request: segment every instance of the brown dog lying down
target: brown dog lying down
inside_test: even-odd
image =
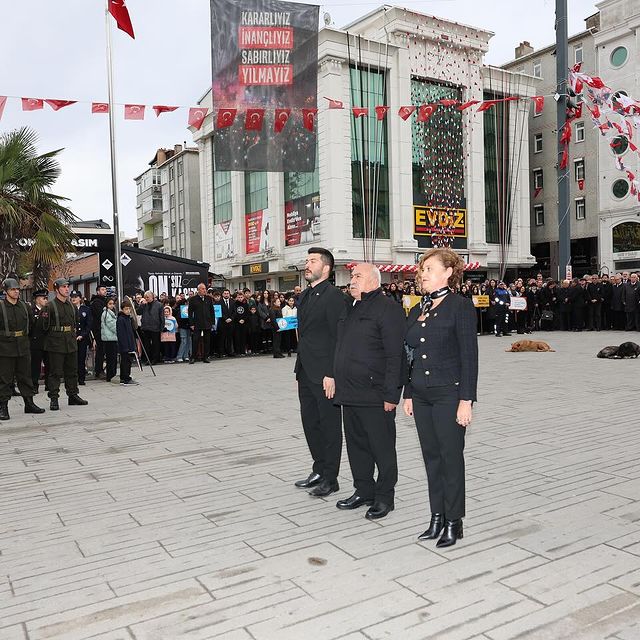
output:
[[[512,343],[511,348],[506,350],[506,352],[555,352],[546,342],[534,340],[522,340]]]

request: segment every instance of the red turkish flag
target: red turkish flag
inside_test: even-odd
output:
[[[495,106],[499,101],[500,100],[488,100],[482,102],[477,109],[476,112],[482,112],[487,110]]]
[[[606,85],[603,82],[600,77],[591,77],[584,75],[583,78],[585,83],[589,86],[596,89],[600,89],[605,88]]]
[[[638,151],[638,147],[633,143],[630,140],[629,145],[629,149],[634,152],[636,152]]]
[[[438,102],[443,106],[448,107],[454,106],[458,104],[458,101],[453,99],[442,99]]]
[[[76,103],[76,101],[65,100],[61,100],[45,99],[44,103],[45,101],[55,112],[62,108]]]
[[[325,96],[325,99],[327,99],[329,103],[328,109],[343,109],[344,107],[343,102],[338,100],[332,99]]]
[[[125,104],[124,109],[124,118],[128,120],[143,120],[145,112],[145,105]]]
[[[169,112],[173,112],[179,108],[175,106],[155,105],[152,107],[158,118],[161,113]]]
[[[462,111],[474,105],[479,103],[479,101],[477,100],[473,100],[466,102],[457,107],[459,109],[458,110]]]
[[[561,132],[560,142],[566,144],[571,141],[572,131],[571,123],[566,121]]]
[[[118,28],[126,33],[135,40],[135,37],[129,13],[124,0],[109,0],[108,7],[108,11],[113,16],[116,21]]]
[[[307,130],[312,131],[314,130],[317,113],[317,108],[302,108],[303,125]]]
[[[381,106],[375,106],[375,111],[377,120],[381,121],[382,120],[386,117],[387,112],[389,111],[389,107],[380,105]]]
[[[188,126],[199,130],[202,126],[208,112],[208,108],[204,107],[198,107],[196,108],[190,108],[188,118]]]
[[[252,130],[259,131],[262,129],[264,117],[265,109],[261,108],[250,108],[246,110],[245,121],[245,130]]]
[[[228,127],[232,125],[236,117],[237,113],[237,109],[233,108],[234,109],[219,109],[217,114],[216,125],[217,129]]]
[[[287,108],[281,108],[279,109],[275,109],[274,118],[274,131],[279,134],[283,129],[287,123],[290,116],[291,109]]]
[[[416,109],[416,107],[414,106],[403,106],[399,108],[398,114],[402,119],[406,121],[412,114]]]
[[[368,108],[360,107],[352,107],[352,112],[354,117],[356,118],[363,117],[363,116],[368,115]]]
[[[559,166],[560,169],[563,170],[567,168],[568,160],[568,146],[565,144],[562,154],[561,160]]]
[[[0,120],[1,120],[4,110],[6,104],[7,98],[6,96],[0,96]]]
[[[96,102],[92,103],[92,113],[108,113],[109,111],[109,107],[108,103],[99,103]]]
[[[543,112],[544,104],[545,100],[544,96],[533,96],[532,99],[534,103],[535,107],[535,114],[537,115]]]
[[[584,188],[584,179],[579,179],[578,182],[578,186],[580,191],[582,191]]]
[[[427,122],[436,110],[438,105],[432,104],[425,104],[427,105],[422,105],[418,107],[418,111],[417,120],[419,122]]]
[[[42,99],[28,98],[22,98],[22,111],[30,111],[39,110],[43,109],[43,104],[44,104]]]

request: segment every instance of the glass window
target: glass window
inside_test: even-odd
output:
[[[536,226],[541,226],[545,224],[544,215],[544,205],[540,204],[534,206],[534,210],[535,222]]]
[[[617,135],[612,141],[610,146],[614,154],[618,155],[622,155],[628,150],[629,142],[625,135]]]
[[[183,174],[183,162],[181,158],[177,163],[178,171],[178,176],[182,176]]]
[[[377,120],[374,106],[386,104],[386,73],[373,69],[358,69],[351,67],[350,72],[350,96],[352,105],[368,108],[368,114],[360,118],[351,117],[351,173],[352,195],[352,232],[354,238],[390,238],[389,211],[389,189],[387,135],[387,119]]]
[[[152,184],[157,186],[161,185],[161,171],[159,170],[153,170],[152,175]]]
[[[625,222],[615,226],[612,232],[613,252],[616,253],[631,251],[640,251],[640,223],[632,222]]]
[[[574,46],[574,64],[578,64],[582,62],[583,62],[583,46],[582,44],[578,44]]]
[[[615,198],[620,199],[624,198],[628,194],[629,190],[629,183],[624,179],[618,179],[613,183],[612,188],[612,192]]]
[[[232,220],[232,202],[231,175],[231,171],[214,171],[214,224]]]
[[[586,216],[585,198],[580,198],[575,200],[576,214],[576,220],[584,220]]]
[[[143,189],[142,188],[142,183],[143,182],[139,181],[136,183],[137,189],[137,195],[139,195],[141,194]]]
[[[575,139],[576,143],[583,142],[585,139],[585,129],[584,122],[578,122],[575,126]]]
[[[174,168],[172,164],[169,168],[169,180],[173,180],[174,178]]]
[[[574,160],[575,179],[576,181],[585,179],[585,163],[583,158],[579,158]]]
[[[537,153],[542,152],[543,148],[543,138],[542,133],[536,133],[538,134],[534,134],[534,152]]]
[[[615,48],[612,52],[610,58],[611,65],[614,67],[621,67],[627,60],[628,56],[628,52],[626,48],[622,46]]]
[[[249,171],[244,173],[245,187],[245,213],[251,213],[263,210],[268,207],[268,172]]]
[[[184,190],[181,189],[178,194],[178,202],[179,204],[183,204],[184,202]]]
[[[540,169],[533,169],[533,177],[534,189],[543,189],[543,171],[540,167]]]
[[[173,195],[170,195],[170,208],[173,209],[175,208],[175,194],[171,194]]]
[[[534,62],[533,65],[533,76],[537,78],[542,78],[541,66],[541,62]]]

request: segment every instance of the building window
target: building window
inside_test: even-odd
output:
[[[140,195],[142,192],[142,183],[143,182],[139,181],[136,183],[137,191],[137,195]]]
[[[579,158],[574,160],[574,164],[575,178],[576,181],[583,180],[585,179],[585,163],[583,158]]]
[[[316,146],[316,169],[311,172],[284,172],[284,207],[285,229],[285,246],[291,246],[306,242],[312,242],[319,235],[320,195],[319,186],[318,149]]]
[[[169,179],[170,181],[174,179],[174,174],[175,176],[173,164],[169,168]]]
[[[575,126],[575,139],[576,143],[583,142],[585,139],[585,129],[584,122],[578,122]]]
[[[533,170],[533,183],[534,189],[539,190],[543,189],[543,169],[539,168]]]
[[[175,209],[175,196],[173,193],[171,196],[170,194],[170,199],[169,203],[170,209]]]
[[[161,180],[162,178],[161,171],[159,170],[153,170],[152,177],[152,183],[153,185],[160,186],[162,182]]]
[[[182,160],[178,160],[177,164],[178,172],[178,176],[182,176],[183,174],[183,162]]]
[[[612,150],[615,155],[622,155],[627,151],[629,144],[627,137],[622,135],[619,135],[614,138],[610,144]]]
[[[582,43],[581,43],[574,46],[574,64],[578,64],[583,62],[583,47]]]
[[[533,76],[537,78],[542,78],[541,62],[538,61],[533,63]]]
[[[575,200],[576,220],[585,220],[586,214],[585,198],[579,198]]]
[[[267,209],[268,205],[268,172],[249,171],[244,173],[245,183],[245,213],[251,213]]]
[[[614,182],[612,186],[612,190],[613,196],[617,199],[622,199],[628,194],[629,190],[629,183],[624,179],[619,179]]]
[[[534,206],[534,210],[535,224],[537,226],[541,226],[545,224],[544,215],[544,205],[540,204]]]
[[[615,68],[623,66],[627,60],[628,56],[628,52],[626,48],[622,46],[615,48],[612,52],[610,58],[611,65]]]
[[[358,118],[351,117],[351,177],[352,199],[352,232],[354,238],[390,238],[387,127],[387,117],[380,121],[376,117],[374,106],[387,104],[385,96],[385,73],[374,69],[358,69],[350,67],[350,96],[352,105],[368,108],[368,115]]]
[[[178,193],[178,202],[179,204],[183,204],[184,202],[184,191],[182,188]]]
[[[541,133],[538,133],[534,134],[534,153],[538,153],[542,152],[543,148],[543,134]]]
[[[231,175],[231,171],[214,171],[214,224],[230,221],[232,218],[232,200]]]

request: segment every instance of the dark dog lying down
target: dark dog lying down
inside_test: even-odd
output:
[[[618,346],[608,346],[602,349],[597,355],[598,358],[616,359],[633,358],[638,358],[640,355],[640,345],[633,342],[625,342]]]

